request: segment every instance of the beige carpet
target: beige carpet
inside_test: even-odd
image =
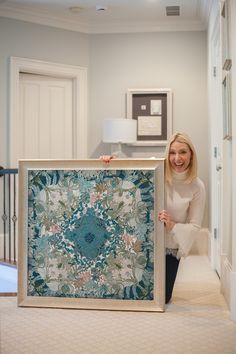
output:
[[[189,354],[193,353],[205,354],[209,353],[236,354],[236,324],[230,321],[228,309],[219,289],[219,281],[216,275],[211,269],[207,257],[191,256],[181,262],[181,264],[172,304],[167,306],[165,313],[146,313],[56,309],[16,308],[16,297],[0,297],[0,312],[1,316],[0,329],[0,354],[119,354]]]

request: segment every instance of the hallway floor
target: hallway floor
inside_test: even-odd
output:
[[[211,270],[207,257],[201,256],[190,256],[181,262],[174,294],[173,302],[167,306],[165,313],[143,313],[131,312],[56,309],[18,308],[16,304],[16,297],[0,297],[0,354],[120,354],[206,354],[236,354],[236,324],[229,319],[229,313],[224,299],[220,292],[218,276]]]

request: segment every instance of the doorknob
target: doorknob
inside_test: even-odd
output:
[[[219,172],[222,168],[222,166],[218,165],[216,167],[217,172],[218,170]]]

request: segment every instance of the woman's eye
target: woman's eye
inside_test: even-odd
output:
[[[173,151],[170,151],[169,154],[172,155],[176,155],[176,154],[180,155],[184,155],[188,153],[188,151],[184,150],[182,150],[177,152]]]

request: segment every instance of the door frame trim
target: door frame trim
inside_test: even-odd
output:
[[[11,56],[10,59],[10,88],[9,111],[9,155],[8,157],[11,167],[16,167],[15,153],[18,145],[18,140],[19,108],[19,77],[21,72],[28,73],[53,76],[63,78],[72,79],[73,85],[73,134],[74,132],[73,141],[73,158],[82,159],[87,158],[87,68],[83,67],[44,61],[32,59]]]
[[[209,48],[209,70],[208,74],[209,88],[209,97],[212,97],[209,101],[209,112],[212,136],[211,143],[211,149],[215,156],[211,160],[211,201],[210,199],[211,207],[211,246],[209,251],[210,255],[212,268],[221,276],[221,269],[222,239],[223,235],[222,230],[223,217],[222,212],[222,185],[223,171],[217,168],[221,168],[222,164],[222,133],[218,128],[221,124],[221,107],[217,109],[218,114],[217,123],[215,114],[216,106],[214,102],[221,102],[221,94],[217,88],[221,87],[221,75],[220,52],[217,58],[215,54],[216,44],[220,47],[220,13],[218,9],[212,28],[212,30],[209,36],[209,41],[211,45]],[[219,188],[217,192],[221,200],[221,203],[216,197],[215,188]],[[214,77],[213,70],[214,66],[216,69],[216,77]],[[213,91],[216,93],[212,96]],[[216,99],[217,96],[218,101]]]

